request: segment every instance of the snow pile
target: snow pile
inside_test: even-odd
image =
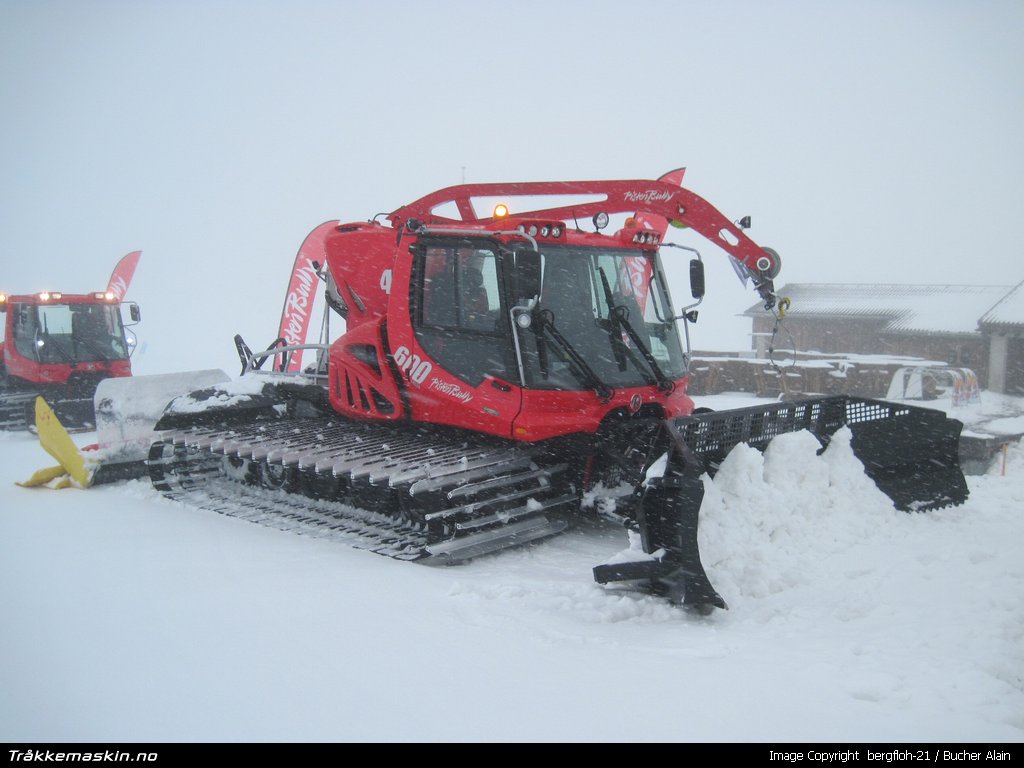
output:
[[[837,432],[824,453],[818,440],[807,430],[775,437],[764,453],[741,443],[726,457],[713,481],[705,475],[705,493],[698,536],[702,560],[711,581],[731,606],[740,598],[759,598],[809,583],[818,577],[827,557],[878,534],[879,530],[906,522],[906,515],[896,510],[891,500],[874,485],[850,446],[851,432],[845,427]]]

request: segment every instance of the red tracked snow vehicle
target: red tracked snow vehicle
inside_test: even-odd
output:
[[[0,429],[26,429],[35,424],[35,398],[41,395],[51,406],[64,424],[73,429],[89,429],[95,427],[94,396],[98,383],[104,379],[132,376],[130,358],[135,346],[135,336],[122,319],[119,294],[108,287],[106,291],[84,294],[45,292],[28,295],[0,295],[0,313],[4,320],[4,336],[0,344]],[[138,304],[129,303],[131,325],[140,320]]]
[[[175,398],[160,417],[147,464],[154,486],[172,498],[288,529],[313,530],[395,558],[448,564],[557,533],[582,514],[607,515],[641,534],[644,556],[594,568],[595,580],[649,587],[697,610],[725,606],[700,563],[696,533],[705,472],[713,473],[727,452],[740,441],[762,448],[777,434],[809,428],[825,443],[841,426],[851,427],[853,448],[875,481],[901,509],[925,509],[963,502],[968,491],[956,457],[960,424],[935,411],[848,397],[813,398],[733,411],[696,414],[686,390],[690,324],[704,292],[701,256],[689,247],[693,304],[675,313],[658,253],[668,224],[691,228],[724,250],[772,310],[779,259],[699,196],[665,180],[642,180],[468,184],[440,190],[394,211],[382,221],[328,222],[311,231],[299,253],[312,254],[329,310],[345,319],[344,335],[318,345],[286,345],[283,339],[255,354],[236,336],[244,369],[241,378]],[[596,511],[582,502],[595,489],[617,501]],[[314,348],[316,362],[295,374],[294,356]],[[602,227],[616,214],[631,216],[611,234]]]

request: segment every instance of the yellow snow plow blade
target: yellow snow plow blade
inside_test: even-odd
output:
[[[27,480],[15,483],[22,487],[41,487],[43,486],[54,489],[69,487],[72,483],[71,479],[64,467],[59,465],[54,467],[38,470]]]
[[[23,487],[65,488],[74,485],[81,488],[88,488],[92,482],[92,473],[86,462],[84,457],[52,409],[42,397],[37,397],[35,406],[36,424],[40,444],[61,466],[36,471],[28,481],[16,483]]]

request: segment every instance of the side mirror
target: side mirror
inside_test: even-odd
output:
[[[136,323],[141,321],[141,312],[139,306],[133,303],[129,305],[129,313],[132,321]]]
[[[690,262],[690,276],[691,294],[694,299],[702,299],[705,293],[705,275],[702,261],[698,259],[692,259]]]

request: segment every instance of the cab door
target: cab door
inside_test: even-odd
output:
[[[424,239],[413,246],[408,314],[405,320],[412,332],[408,344],[393,348],[393,354],[404,379],[414,420],[451,425],[508,437],[522,401],[506,303],[503,296],[498,249],[492,241]]]

